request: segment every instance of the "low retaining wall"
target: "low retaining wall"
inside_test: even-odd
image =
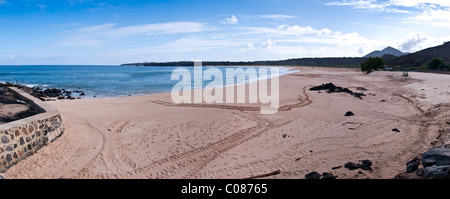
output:
[[[13,122],[0,125],[0,173],[5,171],[22,160],[31,155],[49,142],[51,142],[62,134],[62,121],[60,115],[56,109],[34,97],[16,88],[11,87],[7,88],[12,92],[18,94],[19,98],[32,106],[37,111],[42,113]]]

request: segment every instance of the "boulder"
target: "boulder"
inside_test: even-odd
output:
[[[363,170],[367,170],[371,171],[372,170],[371,165],[372,167],[372,162],[369,160],[364,160],[360,166],[361,169]]]
[[[351,170],[355,170],[360,168],[360,165],[352,162],[349,162],[345,164],[344,167],[350,169]]]
[[[335,179],[338,177],[333,175],[333,174],[326,172],[325,171],[322,175],[322,179]]]
[[[319,91],[324,90],[328,93],[341,92],[347,93],[357,98],[362,99],[362,96],[366,96],[365,94],[361,93],[357,93],[352,91],[347,88],[343,88],[343,87],[336,86],[332,83],[326,83],[328,84],[323,84],[319,86],[317,86],[310,88],[310,91]]]
[[[406,171],[407,173],[411,173],[417,170],[419,166],[419,164],[415,162],[411,162],[407,163],[407,166]]]
[[[418,158],[416,157],[414,158],[410,161],[406,163],[407,169],[406,167],[406,172],[409,173],[411,173],[417,170],[419,166],[419,162],[420,163]]]
[[[424,175],[426,179],[450,179],[450,165],[436,166],[438,165],[433,165],[426,168],[425,167],[425,171]]]
[[[427,151],[421,155],[422,163],[425,168],[434,165],[440,166],[443,165],[450,165],[450,148],[434,148]]]
[[[321,175],[317,172],[313,171],[315,172],[311,172],[311,173],[305,175],[305,178],[308,179],[320,179]]]
[[[395,128],[391,130],[394,132],[400,133],[399,132],[401,131],[399,129]]]
[[[355,114],[353,112],[349,111],[348,112],[347,111],[345,115],[346,117],[350,116],[354,116]]]
[[[424,173],[424,169],[420,168],[422,169],[417,169],[416,174],[418,176],[422,176]]]

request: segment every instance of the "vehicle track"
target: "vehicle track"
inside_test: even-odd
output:
[[[81,177],[86,178],[118,178],[125,179],[142,178],[142,176],[155,179],[164,178],[194,178],[198,177],[198,172],[210,162],[219,157],[222,153],[242,144],[272,129],[284,126],[292,121],[288,119],[272,120],[265,118],[260,115],[252,112],[261,110],[257,107],[233,106],[228,105],[206,104],[175,104],[162,101],[152,101],[155,103],[166,106],[198,108],[215,108],[231,110],[239,110],[236,114],[246,119],[257,123],[257,125],[238,131],[219,141],[180,154],[172,155],[168,157],[157,160],[143,166],[138,166],[133,170],[128,172],[112,174],[113,173],[100,173],[89,171],[85,168],[81,173]],[[312,103],[307,93],[307,87],[303,87],[303,93],[304,97],[300,96],[296,104],[280,106],[279,111],[289,111],[295,108],[303,107]],[[108,131],[112,131],[119,134],[128,123],[121,124],[114,122],[106,127]],[[98,157],[96,156],[87,166],[92,165]],[[89,124],[91,128],[98,132],[99,130]],[[99,154],[103,151],[101,150]]]
[[[196,104],[190,103],[176,104],[159,100],[155,100],[151,102],[161,105],[166,106],[184,107],[197,108],[209,108],[224,109],[229,110],[250,111],[260,111],[261,109],[260,107],[238,106],[227,105],[219,104]],[[289,111],[294,108],[298,108],[306,106],[312,103],[306,91],[308,87],[304,87],[303,90],[303,94],[305,97],[300,96],[298,99],[300,101],[296,104],[284,105],[278,108],[279,111]]]

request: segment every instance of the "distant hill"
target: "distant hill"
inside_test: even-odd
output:
[[[380,51],[374,51],[365,56],[364,57],[364,58],[375,57],[383,57],[385,55],[392,55],[396,57],[402,56],[407,54],[409,53],[405,53],[401,52],[401,51],[389,46],[389,47],[386,48]]]
[[[283,60],[273,61],[253,61],[249,62],[239,61],[235,62],[223,61],[203,61],[203,66],[311,66],[334,67],[360,67],[361,63],[367,60],[367,58],[355,57],[344,57],[340,58],[303,58]],[[124,64],[122,65],[143,66],[194,66],[194,62],[190,61],[181,61],[179,62],[154,62],[136,63]]]
[[[425,66],[434,58],[439,58],[443,59],[444,62],[448,64],[450,63],[450,42],[447,42],[443,44],[438,46],[425,49],[417,52],[402,56],[399,57],[394,59],[386,60],[387,61],[387,65],[393,67],[399,66],[400,67],[405,67],[409,68],[414,67],[421,68],[419,67]]]
[[[442,45],[422,50],[415,53],[409,54],[404,53],[392,47],[388,47],[380,51],[376,51],[364,57],[345,57],[323,58],[300,58],[284,60],[268,61],[236,61],[232,62],[228,61],[204,61],[203,66],[309,66],[332,67],[347,67],[356,68],[358,67],[371,56],[374,57],[380,56],[387,62],[386,66],[395,70],[405,69],[418,70],[426,70],[426,65],[434,58],[441,58],[450,68],[450,42],[447,42]],[[154,62],[134,63],[124,64],[122,65],[141,66],[194,66],[194,62],[190,61],[180,61],[178,62]]]

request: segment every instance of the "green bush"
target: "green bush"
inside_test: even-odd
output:
[[[448,68],[447,67],[445,63],[444,63],[443,59],[439,58],[434,58],[427,64],[429,65],[427,65],[429,69],[437,70],[442,69]]]
[[[378,70],[383,68],[386,64],[385,60],[383,58],[377,57],[369,57],[369,59],[361,64],[361,71],[366,73],[367,74],[373,71],[374,70]]]
[[[425,65],[421,65],[423,66],[419,67],[419,70],[427,70],[428,68],[429,67]]]

